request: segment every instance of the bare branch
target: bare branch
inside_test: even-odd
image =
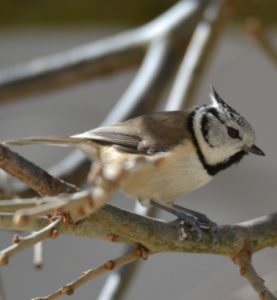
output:
[[[63,287],[49,296],[36,298],[32,300],[52,300],[57,298],[63,295],[72,295],[75,290],[87,282],[106,273],[116,269],[120,267],[135,261],[141,258],[143,254],[142,253],[142,249],[138,248],[116,259],[107,262],[101,266],[94,269],[91,269],[83,273],[79,278],[68,284]]]
[[[26,237],[20,237],[16,236],[14,239],[14,244],[0,252],[0,265],[7,264],[10,258],[15,255],[32,246],[39,242],[48,238],[56,238],[58,233],[59,224],[60,224],[62,219],[61,218],[57,218],[57,219],[44,228],[37,232],[35,232]]]
[[[19,179],[35,190],[35,191],[41,195],[54,195],[58,194],[62,192],[68,192],[68,193],[76,191],[77,189],[74,185],[67,183],[60,179],[52,176],[42,169],[38,167],[21,156],[12,151],[6,147],[0,144],[0,168],[1,168],[13,176]]]
[[[105,120],[104,120],[103,125],[107,125],[109,123],[116,123],[118,119],[123,120],[136,116],[152,109],[160,99],[161,96],[166,87],[179,60],[178,54],[172,42],[171,38],[164,37],[158,38],[151,43],[141,66],[134,79],[118,102],[114,107]]]
[[[245,277],[249,282],[253,288],[258,294],[260,299],[263,300],[275,300],[277,299],[269,290],[265,285],[265,284],[264,280],[260,277],[259,277],[254,268],[251,262],[251,255],[250,253],[246,251],[242,251],[233,259],[236,264],[240,267],[240,271],[241,275]]]
[[[181,252],[204,253],[218,254],[226,256],[233,257],[242,249],[247,241],[249,251],[253,253],[267,247],[277,245],[277,213],[275,213],[236,225],[229,225],[219,226],[217,243],[212,245],[211,236],[205,231],[201,242],[197,242],[197,237],[188,233],[188,238],[182,241],[180,238],[179,226],[154,219],[137,215],[133,213],[114,207],[110,205],[106,205],[95,213],[78,224],[67,227],[66,224],[61,224],[60,231],[61,234],[74,235],[91,238],[95,238],[132,244],[140,244],[154,252]],[[39,230],[47,225],[47,220],[43,217],[34,220],[18,227],[13,223],[13,218],[14,214],[4,213],[0,213],[0,229],[28,231],[35,231]]]
[[[87,219],[75,225],[66,223],[62,223],[58,231],[62,234],[85,237],[90,238],[95,238],[107,241],[118,243],[123,243],[131,245],[136,245],[131,239],[122,238],[111,231],[106,231],[106,230],[93,225],[89,223]],[[19,228],[13,221],[14,217],[14,213],[0,213],[0,229],[23,231],[38,231],[42,229],[49,224],[49,217],[39,217],[35,219],[28,223],[22,224]]]
[[[5,200],[1,200],[0,203],[0,212],[15,212],[21,209],[24,209],[33,207],[37,206],[50,202],[52,202],[51,198],[42,200],[37,198],[33,198],[29,199],[19,199]]]
[[[180,66],[170,93],[166,107],[166,110],[173,110],[192,107],[196,92],[199,87],[199,83],[214,51],[213,51],[230,18],[230,10],[228,1],[220,1],[213,1],[206,9],[204,15],[204,19],[199,23],[197,27]]]

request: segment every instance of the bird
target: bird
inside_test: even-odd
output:
[[[110,165],[114,163],[123,163],[131,159],[143,157],[163,158],[163,163],[158,168],[149,165],[132,173],[120,182],[120,188],[130,195],[137,199],[143,204],[151,204],[178,216],[178,221],[189,226],[192,231],[196,231],[198,238],[202,238],[202,229],[210,229],[214,236],[217,230],[217,224],[210,220],[206,215],[175,204],[175,200],[200,188],[209,182],[221,171],[241,161],[244,156],[251,153],[261,156],[265,155],[263,151],[255,145],[255,132],[248,121],[224,101],[215,89],[211,85],[210,92],[211,103],[192,107],[187,110],[152,112],[115,124],[101,127],[67,137],[38,137],[2,142],[7,145],[46,144],[60,146],[69,146],[78,148],[84,152],[90,159],[98,161],[102,165]]]

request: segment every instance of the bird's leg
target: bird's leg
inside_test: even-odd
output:
[[[185,208],[175,204],[171,207],[166,206],[151,200],[151,205],[166,211],[173,214],[173,215],[177,216],[177,220],[175,220],[172,222],[182,225],[189,225],[190,229],[188,230],[193,231],[195,231],[197,236],[197,241],[201,240],[202,236],[202,230],[209,230],[211,234],[212,238],[212,242],[214,243],[216,242],[217,224],[213,222],[205,215],[201,213]]]
[[[218,229],[218,225],[214,222],[209,219],[205,214],[199,212],[183,207],[176,204],[174,204],[171,206],[179,211],[183,212],[186,214],[188,214],[196,218],[198,221],[201,229],[208,230],[209,230],[210,233],[212,237],[213,243],[217,242],[216,241],[216,237]]]

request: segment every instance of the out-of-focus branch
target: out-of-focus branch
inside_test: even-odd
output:
[[[208,0],[182,0],[162,15],[149,23],[136,29],[125,32],[106,39],[76,48],[65,52],[34,60],[28,63],[5,70],[0,73],[0,102],[10,99],[16,99],[23,96],[54,90],[63,87],[91,78],[105,74],[110,73],[115,70],[122,69],[138,63],[147,45],[156,38],[167,35],[178,38],[184,36],[184,32],[191,32],[191,25],[196,24]]]
[[[42,241],[40,241],[34,245],[33,250],[33,265],[34,265],[36,269],[41,269],[43,266],[43,245]]]
[[[45,197],[40,200],[32,199],[27,199],[27,208],[22,208],[24,205],[20,199],[3,200],[2,210],[6,208],[8,209],[6,211],[14,210],[17,205],[20,209],[15,212],[14,219],[15,223],[19,225],[30,222],[39,216],[53,214],[65,216],[67,223],[77,223],[93,213],[105,204],[107,203],[122,180],[129,176],[129,174],[141,168],[151,165],[158,167],[162,162],[162,158],[150,158],[129,160],[124,164],[120,165],[102,166],[95,164],[92,171],[91,182],[94,186],[89,189],[67,195],[68,194],[63,194],[53,197]]]
[[[275,65],[276,67],[277,63],[277,51],[274,47],[273,44],[267,36],[262,27],[262,25],[259,19],[255,18],[251,18],[246,21],[245,26],[246,31],[252,36],[254,40],[267,56]]]
[[[33,233],[28,236],[24,237],[15,236],[13,240],[14,244],[0,252],[0,265],[2,265],[7,264],[10,258],[11,257],[28,248],[34,245],[38,242],[40,242],[48,238],[56,238],[58,234],[58,230],[59,224],[60,224],[62,219],[61,218],[57,218],[57,219],[39,231]]]
[[[230,18],[231,14],[230,5],[228,1],[220,0],[212,2],[206,9],[203,20],[198,25],[193,35],[190,43],[180,66],[171,90],[166,107],[167,110],[173,110],[192,107],[199,84],[211,58],[211,55],[214,54],[214,49]]]
[[[93,269],[88,270],[82,274],[79,278],[64,286],[62,288],[50,295],[45,297],[40,297],[32,300],[53,300],[63,295],[72,295],[75,290],[87,282],[96,278],[106,273],[119,268],[120,267],[133,262],[143,257],[142,253],[143,249],[138,248],[126,254],[125,254],[118,258],[113,260],[110,260],[101,266]]]
[[[77,187],[51,175],[42,169],[6,147],[0,144],[0,167],[8,173],[19,179],[25,183],[40,195],[56,195],[60,193],[71,193],[77,191]],[[34,250],[36,254],[40,253],[40,262],[35,264],[37,267],[42,265],[42,245],[41,240],[39,244]],[[6,211],[14,210],[13,209],[16,200],[12,203],[12,207],[7,203],[8,206]],[[20,205],[24,205],[26,209],[26,203],[22,203],[22,200],[16,201],[21,203],[17,203],[17,211]],[[1,201],[2,209],[5,207],[5,201]],[[33,261],[39,261],[36,259],[38,255],[36,255]],[[11,193],[15,191],[11,191]]]
[[[60,179],[52,176],[45,171],[11,150],[4,146],[0,144],[0,167],[8,173],[12,175],[22,181],[35,190],[38,194],[43,195],[56,195],[62,192],[69,193],[77,191],[77,189],[74,185],[67,183]]]
[[[123,120],[136,116],[152,109],[160,99],[161,96],[165,88],[168,84],[175,68],[180,60],[180,53],[177,52],[170,37],[162,37],[164,38],[159,38],[153,41],[149,47],[142,64],[135,77],[121,98],[108,115],[102,124],[105,125],[118,122],[118,119]]]

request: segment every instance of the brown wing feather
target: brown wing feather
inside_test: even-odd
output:
[[[176,146],[189,136],[186,125],[187,117],[190,112],[174,111],[168,112],[157,112],[148,114],[120,123],[113,125],[95,129],[79,135],[74,136],[77,137],[86,137],[96,141],[109,144],[113,144],[123,151],[135,153],[144,153],[150,155],[159,152],[166,151]]]

